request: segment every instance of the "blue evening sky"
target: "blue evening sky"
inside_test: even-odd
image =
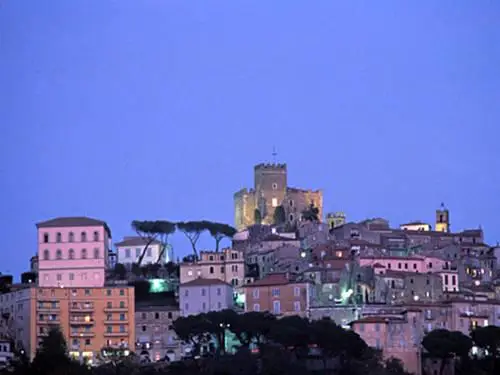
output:
[[[0,9],[0,225],[2,237],[0,271],[18,273],[28,269],[29,259],[37,250],[35,222],[58,216],[86,215],[108,221],[115,240],[130,234],[130,220],[163,218],[173,220],[209,219],[233,223],[233,192],[252,183],[253,164],[271,160],[273,145],[278,149],[278,160],[288,164],[290,186],[324,188],[325,211],[344,210],[352,221],[375,216],[387,217],[394,225],[414,219],[434,221],[434,211],[443,200],[451,210],[452,229],[483,226],[489,243],[500,239],[500,148],[500,1],[443,0],[439,1],[367,1],[119,0],[1,0]],[[176,254],[188,254],[189,244],[178,234],[174,240]],[[208,236],[201,241],[202,248],[213,246]]]

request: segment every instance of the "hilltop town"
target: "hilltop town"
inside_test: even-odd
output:
[[[452,211],[443,204],[436,206],[434,223],[417,221],[395,225],[385,218],[372,218],[353,223],[344,212],[325,213],[323,191],[289,187],[286,164],[257,164],[254,169],[254,188],[240,190],[234,194],[234,224],[203,221],[172,222],[167,220],[133,221],[129,236],[116,240],[107,222],[98,218],[61,216],[36,223],[38,247],[30,261],[30,270],[22,274],[20,282],[14,282],[18,275],[0,275],[1,342],[0,360],[7,364],[22,352],[30,361],[36,358],[40,346],[56,327],[63,334],[70,358],[92,365],[107,363],[113,358],[124,358],[133,354],[140,363],[172,362],[218,354],[232,355],[245,345],[254,351],[260,348],[258,340],[244,342],[244,336],[235,326],[248,316],[254,324],[266,315],[276,324],[301,317],[309,332],[316,332],[308,348],[326,351],[318,337],[333,327],[355,334],[369,347],[378,349],[385,360],[397,359],[408,373],[442,373],[445,361],[436,362],[430,345],[425,345],[426,338],[455,331],[472,338],[475,330],[500,325],[500,276],[498,272],[500,248],[486,243],[482,228],[451,229]],[[175,232],[185,234],[187,255],[179,262],[174,259],[169,236]],[[214,249],[199,251],[197,244],[200,233],[208,232],[214,239]],[[201,315],[213,323],[217,318],[216,331],[202,330],[195,324]],[[481,343],[476,339],[469,349],[476,354],[481,351]],[[287,346],[278,337],[271,335],[267,340]]]

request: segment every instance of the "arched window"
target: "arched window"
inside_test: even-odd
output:
[[[43,258],[44,260],[48,260],[50,259],[50,255],[49,250],[45,249],[47,250],[44,250],[43,254]]]
[[[56,235],[56,242],[59,243],[62,241],[62,236],[60,232],[59,231]]]
[[[81,232],[81,242],[86,242],[87,240],[86,232]]]
[[[100,255],[100,252],[98,248],[95,248],[94,251],[94,259],[99,259]]]
[[[59,249],[57,249],[56,252],[56,258],[57,260],[61,260],[62,258],[62,251]]]
[[[87,251],[86,249],[82,249],[81,252],[81,258],[83,259],[87,259]]]
[[[99,240],[99,233],[98,231],[94,231],[93,236],[93,238],[94,242],[100,241]]]
[[[72,260],[73,259],[75,258],[75,253],[73,249],[69,249],[68,256],[68,258]]]
[[[43,237],[43,241],[44,243],[48,243],[49,241],[49,235],[48,233],[44,233]]]
[[[74,234],[73,232],[69,232],[68,237],[68,241],[70,242],[74,242]]]

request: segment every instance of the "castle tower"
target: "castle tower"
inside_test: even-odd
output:
[[[450,232],[450,225],[449,210],[445,207],[444,203],[441,203],[441,207],[440,208],[436,210],[436,225],[435,230],[439,232],[446,232],[446,233]]]
[[[270,163],[266,164],[259,164],[254,167],[254,173],[255,205],[259,211],[262,219],[262,223],[267,224],[271,224],[273,221],[274,212],[276,207],[280,206],[285,198],[287,189],[287,168],[286,164]]]
[[[344,212],[336,212],[334,213],[328,213],[326,218],[327,220],[328,225],[330,229],[336,228],[345,224],[346,222],[346,216]]]

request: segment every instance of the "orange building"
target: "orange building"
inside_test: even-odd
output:
[[[285,273],[270,274],[263,278],[245,286],[245,311],[268,311],[276,315],[298,315],[308,317],[309,313],[309,302],[311,293],[312,285],[311,281],[301,280],[296,280],[290,277]]]
[[[102,349],[107,347],[135,349],[135,316],[134,287],[123,287],[73,288],[49,288],[33,287],[11,292],[2,295],[1,311],[12,311],[12,331],[16,340],[26,351],[33,358],[39,345],[51,328],[60,328],[66,340],[68,349],[70,355],[77,358],[85,358],[91,362],[98,361]]]

